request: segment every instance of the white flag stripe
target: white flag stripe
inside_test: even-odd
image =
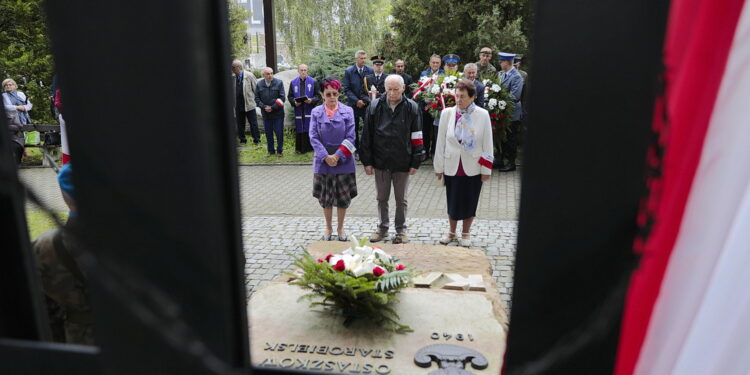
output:
[[[681,225],[649,326],[636,369],[635,374],[750,374],[750,294],[750,170],[746,164],[750,159],[750,107],[746,104],[750,95],[750,7],[746,4],[740,17],[724,75],[705,139],[702,153]]]
[[[416,132],[412,132],[411,135],[411,139],[422,139],[423,137],[422,131],[418,131]]]
[[[356,148],[353,143],[348,140],[345,139],[342,143],[342,145],[348,149],[351,153],[354,153],[356,150]]]

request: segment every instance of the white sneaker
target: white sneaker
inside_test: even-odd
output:
[[[449,232],[445,234],[444,234],[442,238],[439,241],[440,244],[446,245],[456,240],[456,234],[453,232]]]
[[[470,247],[472,244],[470,237],[470,233],[462,233],[462,239],[461,237],[458,241],[460,246],[465,247]]]

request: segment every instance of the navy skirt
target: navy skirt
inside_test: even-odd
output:
[[[482,187],[481,174],[474,176],[444,176],[446,192],[448,215],[451,220],[464,220],[476,216],[476,211]]]

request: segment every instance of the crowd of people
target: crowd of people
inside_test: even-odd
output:
[[[443,109],[437,119],[431,116],[413,93],[413,78],[406,73],[404,60],[395,60],[391,74],[384,73],[385,58],[379,54],[371,57],[372,66],[365,65],[367,53],[361,50],[355,53],[354,63],[343,72],[343,79],[327,77],[319,81],[308,75],[308,67],[302,63],[298,68],[299,76],[292,81],[286,93],[282,81],[274,77],[272,68],[265,68],[259,82],[237,59],[231,64],[235,83],[237,133],[241,144],[246,144],[245,125],[248,121],[254,144],[260,143],[255,109],[260,107],[267,141],[268,156],[283,156],[283,135],[284,103],[287,99],[294,108],[297,153],[313,151],[313,194],[323,209],[325,227],[321,240],[348,241],[344,227],[346,212],[357,193],[355,160],[361,161],[367,176],[374,176],[380,224],[368,238],[375,243],[390,237],[389,200],[392,190],[396,200],[393,243],[408,243],[406,220],[409,176],[414,175],[423,161],[432,157],[436,179],[445,186],[448,207],[449,229],[439,242],[446,244],[456,241],[461,246],[471,246],[470,233],[483,183],[489,180],[494,166],[502,172],[515,171],[518,140],[523,112],[522,102],[527,74],[519,70],[521,56],[502,52],[498,53],[500,72],[490,63],[494,52],[488,47],[482,47],[477,62],[464,64],[462,77],[455,87],[456,106]],[[496,156],[489,113],[483,108],[485,88],[478,77],[496,74],[499,81],[510,94],[515,105],[508,134],[502,142],[500,155]],[[420,77],[445,74],[447,70],[457,72],[461,57],[455,54],[435,55],[429,58],[429,68],[421,72]],[[337,212],[337,229],[333,231],[333,206]],[[459,220],[462,224],[460,236],[457,231]]]

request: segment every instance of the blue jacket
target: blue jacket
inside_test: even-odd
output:
[[[432,69],[430,68],[428,68],[420,73],[420,78],[428,75],[432,75],[433,73]],[[445,74],[444,69],[440,68],[437,73],[440,75],[441,74]]]
[[[485,100],[485,86],[478,80],[476,79],[472,82],[475,84],[477,92],[475,102],[476,105],[482,108],[484,108]]]
[[[354,111],[357,116],[363,116],[367,107],[357,108],[356,104],[358,100],[363,100],[364,102],[369,104],[370,100],[368,92],[364,87],[364,77],[374,73],[373,69],[365,65],[362,70],[362,74],[360,75],[355,64],[345,70],[344,78],[343,82],[344,92],[347,98],[347,103]]]
[[[513,68],[503,75],[503,71],[499,73],[501,80],[501,84],[508,90],[514,101],[515,105],[514,113],[510,121],[520,121],[522,116],[522,104],[520,100],[524,84],[523,79],[517,69]]]
[[[264,78],[257,81],[255,100],[257,106],[261,111],[263,119],[276,119],[284,117],[284,108],[283,104],[285,100],[285,93],[283,83],[280,79],[273,78],[269,85]],[[267,113],[264,109],[266,105],[271,106],[273,111]],[[277,104],[277,99],[281,101],[281,105]]]

